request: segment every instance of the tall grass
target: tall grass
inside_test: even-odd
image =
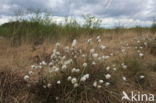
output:
[[[73,19],[67,17],[64,19],[65,23],[64,24],[62,23],[59,24],[53,21],[51,17],[52,17],[49,13],[45,13],[35,12],[35,14],[26,18],[25,18],[22,16],[20,17],[15,21],[7,23],[1,26],[0,27],[0,36],[9,37],[13,45],[20,45],[22,41],[23,42],[29,42],[37,45],[42,43],[43,41],[47,39],[52,40],[50,39],[55,38],[53,39],[64,36],[68,38],[68,37],[72,39],[79,35],[85,34],[90,35],[97,34],[101,33],[102,29],[100,27],[100,20],[90,15],[85,15],[84,18],[84,24],[79,23],[76,19],[72,18]]]
[[[109,35],[103,35],[95,37],[90,36],[85,39],[83,35],[79,38],[74,39],[72,43],[65,41],[57,40],[56,44],[49,43],[38,46],[33,46],[29,44],[18,46],[20,47],[13,47],[9,45],[7,47],[7,39],[2,38],[0,47],[0,51],[1,63],[0,68],[2,68],[0,71],[0,103],[123,103],[127,102],[121,101],[122,91],[126,91],[128,93],[132,90],[139,91],[142,93],[155,93],[156,82],[155,67],[155,36],[152,34],[141,35],[139,36],[136,34],[130,33],[123,35],[118,35],[113,38]],[[65,36],[63,37],[71,36],[70,38],[72,39],[72,32],[78,34],[75,36],[79,36],[80,30],[84,30],[85,33],[87,26],[80,25],[76,24],[76,20],[71,22],[74,24],[70,25],[71,19],[66,18],[66,25],[60,24],[61,26],[54,23],[45,25],[44,23],[36,22],[37,21],[32,22],[23,20],[3,25],[1,28],[1,32],[5,33],[8,32],[8,35],[3,35],[16,43],[27,42],[29,41],[33,43],[39,44],[48,39],[53,40],[60,36]],[[106,29],[102,29],[102,31],[107,32],[115,32],[112,30]],[[121,28],[119,33],[125,32],[125,31],[130,29],[124,29]],[[51,29],[55,31],[56,34],[50,35]],[[92,28],[94,27],[89,27],[90,30],[97,30]],[[75,28],[79,28],[77,33]],[[36,33],[44,33],[42,34],[34,34]],[[67,34],[66,32],[71,33],[71,34]],[[72,25],[78,25],[76,27]],[[92,33],[87,35],[93,35]],[[35,64],[33,65],[30,67],[31,64]],[[6,31],[9,29],[11,31]],[[137,28],[131,29],[133,30]]]
[[[83,16],[83,24],[74,18],[71,18],[65,17],[64,20],[65,23],[57,23],[52,19],[52,15],[49,13],[43,13],[39,11],[35,11],[27,16],[18,15],[16,21],[14,21],[4,24],[0,26],[0,36],[6,37],[10,39],[12,45],[21,45],[23,42],[30,43],[37,45],[42,44],[44,40],[56,40],[56,38],[65,37],[70,39],[68,40],[72,40],[77,37],[81,35],[97,35],[105,33],[114,34],[121,34],[128,31],[137,32],[139,36],[140,35],[145,32],[149,31],[153,33],[155,33],[156,30],[154,22],[151,28],[145,28],[137,26],[138,27],[132,28],[125,28],[122,26],[118,26],[112,29],[107,29],[103,28],[100,26],[102,21],[94,16],[88,14]]]
[[[153,34],[156,33],[156,23],[154,19],[153,22],[153,23],[151,27],[151,31]]]

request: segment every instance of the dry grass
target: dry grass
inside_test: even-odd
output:
[[[40,84],[34,84],[28,89],[27,82],[23,80],[23,76],[32,68],[30,66],[33,64],[37,64],[44,60],[45,61],[49,61],[52,51],[55,46],[55,41],[48,42],[50,41],[45,42],[39,46],[35,46],[27,43],[17,47],[12,47],[7,39],[3,38],[0,38],[0,103],[56,103],[54,102],[63,103],[125,103],[121,101],[121,91],[132,91],[130,90],[140,91],[143,93],[152,93],[156,95],[155,89],[156,85],[156,74],[155,70],[156,66],[155,60],[156,61],[155,55],[156,51],[155,47],[156,40],[152,39],[152,41],[146,41],[150,43],[147,47],[143,48],[144,57],[141,59],[136,59],[137,55],[137,51],[132,47],[135,47],[137,41],[131,41],[135,38],[138,39],[143,38],[155,38],[155,35],[149,33],[145,33],[141,35],[137,35],[136,33],[132,32],[128,32],[123,34],[105,34],[101,35],[102,42],[100,43],[105,45],[108,49],[103,54],[109,54],[113,53],[114,56],[107,61],[105,65],[119,64],[116,67],[119,68],[118,73],[111,72],[114,79],[111,80],[112,85],[109,87],[103,88],[100,90],[96,90],[90,86],[91,89],[86,90],[85,91],[83,87],[76,91],[72,91],[70,85],[65,82],[62,86],[57,86],[55,85],[51,88],[46,90],[41,88]],[[77,38],[78,42],[77,48],[82,48],[82,50],[87,51],[88,49],[86,41],[90,38],[97,38],[93,36],[92,37],[86,36],[82,36]],[[63,39],[57,40],[63,45],[71,45],[71,41],[65,38],[61,38]],[[99,63],[95,70],[90,72],[94,74],[100,75],[101,70],[99,68],[103,67]],[[121,69],[120,65],[123,61],[127,63],[129,69],[125,70]],[[55,100],[55,94],[61,95],[58,93],[65,93],[60,97],[62,97],[59,101]],[[126,56],[121,51],[121,47],[128,47],[131,49],[126,49]],[[140,75],[144,75],[146,78],[142,80],[138,79]],[[127,76],[127,81],[123,83],[122,77]],[[65,81],[65,77],[63,75],[60,80]],[[93,47],[96,47],[96,43],[93,41]],[[82,59],[79,65],[82,65]],[[74,95],[70,92],[72,92],[76,95]],[[67,86],[68,88],[63,88]],[[93,77],[90,81],[92,81]],[[129,102],[124,102],[127,103]]]
[[[15,72],[16,71],[12,71],[8,68],[3,68],[2,70],[1,68],[0,75],[0,103],[11,103],[11,102],[16,100],[17,99],[20,103],[20,101],[24,101],[23,100],[24,97],[23,97],[26,92],[26,88],[25,87],[26,83],[23,79],[21,74],[20,76],[21,73],[17,71]],[[19,95],[23,95],[21,96],[19,98]]]

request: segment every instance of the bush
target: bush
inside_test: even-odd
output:
[[[109,88],[113,91],[116,86],[116,82],[114,80],[114,75],[110,72],[105,69],[107,65],[107,64],[103,62],[109,58],[109,56],[100,56],[100,54],[105,48],[103,45],[103,49],[100,44],[101,40],[100,37],[97,37],[97,40],[93,43],[97,42],[97,43],[96,47],[92,47],[90,38],[88,41],[88,49],[80,48],[76,48],[77,42],[78,41],[74,40],[73,40],[72,44],[73,45],[64,47],[60,46],[60,43],[56,43],[56,47],[53,50],[53,52],[50,59],[46,61],[43,61],[37,65],[32,65],[32,70],[27,72],[29,73],[24,76],[24,78],[30,85],[30,91],[43,101],[43,103],[59,102],[72,103],[79,103],[90,101],[91,98],[94,97],[94,100],[105,103],[116,101],[114,102],[119,103],[120,99],[113,99],[113,97],[111,93],[109,93]],[[118,94],[114,96],[118,97]],[[97,49],[92,49],[92,48],[96,48]]]
[[[82,34],[90,35],[94,34],[98,34],[101,33],[100,24],[100,20],[91,15],[87,16],[85,16],[85,24],[83,25],[73,18],[65,18],[65,23],[63,24],[61,23],[59,24],[52,20],[52,15],[49,13],[43,13],[39,11],[37,11],[30,14],[28,15],[33,15],[26,18],[22,17],[24,16],[19,16],[17,20],[17,21],[12,22],[4,24],[1,26],[0,27],[0,35],[6,37],[7,37],[11,40],[13,45],[21,45],[22,42],[27,42],[32,43],[36,45],[42,44],[44,40],[50,40],[58,38],[64,36],[71,39],[75,38]]]

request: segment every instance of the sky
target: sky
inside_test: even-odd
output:
[[[82,15],[89,14],[93,15],[102,20],[101,25],[103,27],[112,27],[118,25],[122,25],[128,27],[137,26],[135,25],[145,26],[149,26],[153,23],[153,19],[156,19],[156,0],[0,0],[0,8],[1,6],[0,13],[0,24],[2,24],[11,20],[14,18],[17,11],[25,11],[29,9],[33,10],[37,10],[37,9],[50,12],[54,17],[57,21],[62,21],[64,16],[70,16],[77,19],[81,19]]]

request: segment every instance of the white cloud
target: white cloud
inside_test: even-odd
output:
[[[1,25],[8,22],[10,20],[6,19],[3,18],[3,20],[1,17],[0,21],[0,25]]]
[[[102,18],[103,22],[102,23],[103,26],[113,26],[119,23],[127,26],[138,25],[142,25],[147,26],[145,25],[150,25],[154,17],[156,17],[156,0],[46,0],[48,1],[42,0],[0,0],[0,8],[1,6],[0,13],[0,20],[1,24],[4,22],[8,21],[6,17],[5,19],[4,16],[13,16],[13,15],[17,10],[36,9],[44,10],[46,9],[54,15],[54,17],[57,21],[58,22],[62,21],[63,17],[66,16],[70,16],[75,17],[80,19],[80,15],[81,16],[88,13],[96,16]]]
[[[102,26],[108,28],[119,26],[130,27],[134,27],[139,25],[142,26],[150,26],[152,23],[152,21],[145,21],[137,19],[132,19],[128,18],[130,19],[126,18],[119,19],[111,18],[103,18],[102,21]]]

